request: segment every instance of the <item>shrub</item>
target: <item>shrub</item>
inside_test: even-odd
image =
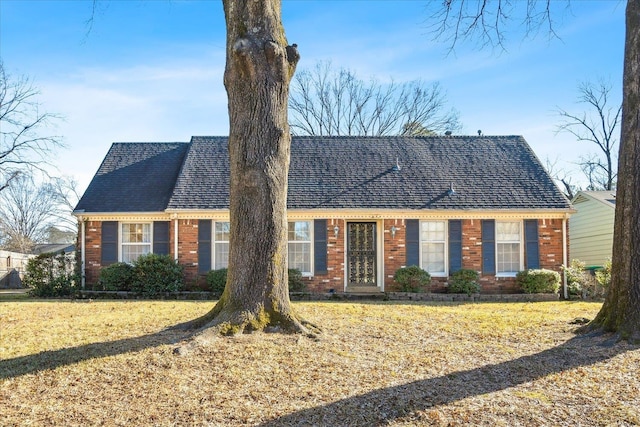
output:
[[[599,285],[607,290],[611,282],[611,274],[612,264],[611,260],[607,260],[604,265],[601,269],[595,271],[595,276],[597,281]]]
[[[147,254],[139,257],[134,263],[134,277],[132,285],[132,291],[140,292],[144,295],[151,296],[163,292],[176,292],[182,289],[183,285],[183,267],[169,255]]]
[[[398,285],[401,292],[422,292],[430,285],[431,277],[428,272],[414,265],[415,266],[404,267],[397,270],[394,275],[393,279]]]
[[[110,265],[101,269],[98,283],[99,289],[109,291],[131,291],[135,275],[135,270],[133,266],[127,263],[119,262]]]
[[[29,260],[27,264],[23,284],[30,289],[29,293],[34,296],[45,297],[55,297],[72,295],[76,291],[79,280],[76,274],[75,263],[74,257],[63,254],[43,253]]]
[[[213,270],[209,271],[206,276],[206,280],[209,290],[215,294],[219,296],[222,294],[226,285],[227,275],[228,268],[221,268],[223,269]]]
[[[481,287],[478,281],[479,281],[480,276],[477,271],[469,269],[461,269],[451,274],[451,278],[449,279],[448,290],[449,293],[465,293],[469,295],[480,292]]]
[[[557,293],[560,286],[560,274],[554,271],[545,269],[532,269],[519,272],[516,276],[516,283],[521,286],[525,293]]]
[[[561,266],[567,278],[567,288],[570,295],[582,295],[583,291],[586,287],[589,278],[587,273],[585,271],[585,263],[577,259],[573,259],[569,266]]]
[[[296,269],[288,269],[288,284],[289,292],[302,292],[306,291],[306,284],[304,283],[302,274],[300,270]]]

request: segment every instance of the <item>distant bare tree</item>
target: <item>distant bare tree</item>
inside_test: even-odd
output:
[[[36,185],[31,177],[27,175],[19,175],[13,179],[8,187],[0,193],[0,232],[2,247],[7,250],[26,253],[31,251],[35,243],[40,243],[47,239],[49,228],[56,224],[60,214],[59,201],[59,196],[55,188],[50,184]]]
[[[78,182],[73,177],[67,176],[51,178],[50,186],[56,197],[56,204],[57,208],[52,213],[57,219],[57,228],[64,232],[72,232],[77,233],[78,227],[78,223],[76,217],[70,216],[81,196],[78,190]]]
[[[34,87],[29,79],[25,77],[14,78],[5,72],[4,65],[0,59],[0,191],[6,189],[11,181],[22,173],[36,169],[43,170],[44,166],[48,164],[52,151],[62,145],[59,137],[48,135],[49,127],[57,116],[40,111],[40,106],[36,99],[40,92]]]
[[[412,130],[419,130],[418,134],[433,133],[441,133],[448,130],[453,131],[461,128],[457,112],[452,109],[446,110],[446,97],[439,83],[429,85],[419,80],[399,84],[392,82],[388,84],[382,84],[375,80],[367,82],[360,79],[352,72],[345,69],[333,70],[329,62],[320,62],[311,70],[304,70],[295,75],[292,85],[289,103],[290,125],[294,134],[303,135],[346,135],[375,136],[413,134]]]
[[[566,132],[572,135],[580,142],[595,144],[599,150],[599,155],[591,154],[581,157],[579,164],[589,182],[589,190],[614,190],[617,174],[617,160],[615,156],[620,131],[619,127],[622,113],[622,105],[612,106],[610,102],[611,84],[601,80],[597,83],[587,82],[581,83],[578,88],[579,92],[578,102],[587,106],[588,110],[578,114],[570,113],[563,109],[558,109],[558,113],[563,122],[558,125],[558,132]]]
[[[551,161],[548,157],[545,161],[545,168],[549,174],[559,185],[565,196],[570,200],[576,195],[577,191],[581,190],[580,186],[572,183],[573,177],[567,171],[562,169],[557,166],[557,160]]]

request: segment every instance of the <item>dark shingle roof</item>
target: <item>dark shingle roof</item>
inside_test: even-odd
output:
[[[185,154],[190,144],[186,143],[113,143],[104,160],[83,196],[76,207],[76,211],[81,210],[88,212],[158,212],[166,209]]]
[[[294,137],[292,141],[289,180],[288,207],[292,209],[335,208],[406,209],[570,209],[570,204],[555,185],[523,138],[518,136],[440,136],[434,137]],[[226,137],[193,137],[170,198],[157,199],[153,205],[171,209],[228,209],[229,168]],[[103,193],[122,192],[124,183],[109,185],[108,174],[100,188]],[[104,162],[115,163],[123,160],[123,154],[116,160],[110,152]],[[118,210],[140,211],[120,202]],[[95,193],[93,181],[87,192]],[[137,151],[135,146],[144,144],[132,144],[131,151]],[[397,160],[400,170],[393,170]],[[455,195],[448,195],[452,185]],[[151,194],[145,193],[145,199],[151,199]],[[119,198],[104,194],[110,200]],[[166,197],[166,189],[159,193]]]

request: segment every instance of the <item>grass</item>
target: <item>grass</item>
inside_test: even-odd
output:
[[[186,335],[165,328],[206,313],[212,306],[212,302],[110,301],[76,302],[30,301],[0,302],[0,425],[128,426],[353,425],[439,425],[536,426],[543,425],[620,426],[640,424],[640,348],[602,336],[575,336],[573,318],[593,318],[601,305],[587,302],[447,304],[421,303],[294,303],[299,313],[325,330],[319,342],[297,336],[261,333],[216,339],[207,346],[185,353],[174,351]]]

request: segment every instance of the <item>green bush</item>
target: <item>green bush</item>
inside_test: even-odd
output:
[[[611,260],[607,260],[604,265],[603,268],[595,271],[595,276],[598,284],[607,290],[611,282],[611,274],[612,264]]]
[[[573,259],[569,266],[561,266],[567,278],[567,289],[570,295],[582,295],[583,291],[586,287],[588,280],[588,273],[585,272],[585,263],[577,259]]]
[[[557,293],[560,286],[560,274],[554,271],[545,269],[532,269],[519,272],[516,276],[516,283],[522,288],[525,293]]]
[[[208,290],[219,296],[222,294],[226,285],[227,275],[228,268],[221,268],[221,269],[209,271],[206,276],[206,282],[208,286]]]
[[[429,287],[431,280],[430,274],[426,271],[414,265],[415,266],[404,267],[397,270],[394,275],[393,279],[398,285],[400,292],[422,292]]]
[[[132,285],[132,291],[139,292],[147,296],[152,296],[162,292],[175,292],[180,291],[183,287],[183,267],[169,255],[147,254],[139,257],[134,263],[134,277]]]
[[[461,269],[451,274],[449,281],[448,288],[447,287],[449,293],[465,293],[469,295],[480,292],[481,287],[479,281],[480,276],[477,271],[469,269]]]
[[[101,269],[98,284],[99,289],[109,291],[131,291],[135,275],[135,270],[133,266],[127,263],[119,262],[110,265]]]
[[[76,273],[74,257],[63,254],[43,253],[29,260],[27,264],[23,284],[30,289],[29,293],[34,296],[43,297],[71,296],[77,289],[79,281]]]
[[[306,291],[306,284],[304,283],[302,274],[300,270],[296,269],[288,269],[288,284],[289,292],[302,292]]]

